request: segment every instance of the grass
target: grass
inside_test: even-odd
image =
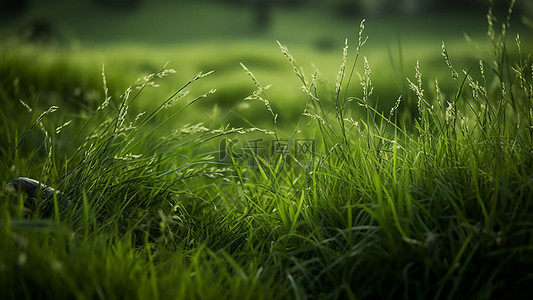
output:
[[[191,116],[207,115],[202,102],[219,97],[207,87],[212,77],[225,70],[189,76],[177,90],[157,92],[168,96],[153,98],[149,88],[175,74],[166,67],[140,79],[120,94],[112,87],[120,85],[120,74],[107,64],[103,71],[85,61],[86,72],[101,74],[99,83],[89,81],[84,86],[68,75],[74,62],[66,59],[61,70],[67,83],[35,74],[36,90],[19,90],[14,74],[1,85],[2,184],[18,176],[35,177],[63,191],[61,198],[26,200],[23,195],[3,194],[0,209],[0,293],[4,299],[35,298],[254,298],[445,298],[526,298],[531,291],[532,245],[533,64],[525,43],[508,35],[508,22],[495,24],[489,34],[490,57],[463,72],[445,43],[440,48],[449,83],[446,87],[429,72],[423,59],[414,64],[404,83],[406,91],[378,107],[379,68],[374,68],[372,57],[364,57],[366,34],[362,24],[357,41],[348,43],[330,85],[319,74],[302,69],[286,46],[281,44],[280,62],[269,56],[276,68],[287,68],[303,91],[297,121],[284,125],[282,105],[271,101],[275,84],[258,74],[253,63],[244,62],[243,78],[252,76],[249,90],[242,91],[253,95],[249,103],[265,120],[259,128],[254,124],[240,127],[213,122],[187,124]],[[69,88],[80,85],[80,95],[87,95],[93,87],[101,88],[77,116],[53,107],[36,112],[36,108],[64,95],[61,84]],[[247,155],[243,148],[254,139],[285,141],[289,150]],[[314,139],[316,150],[312,153],[292,151],[309,139]],[[12,55],[6,64],[25,66]],[[238,111],[244,123],[256,119]],[[145,96],[153,105],[140,103]],[[226,156],[218,160],[221,146]],[[223,105],[214,115],[225,113]]]
[[[217,106],[226,114],[213,116],[213,123],[227,122],[240,126],[247,124],[243,117],[255,120],[263,120],[262,111],[252,104],[241,104],[241,100],[254,91],[239,65],[240,61],[250,67],[261,81],[273,85],[268,94],[273,107],[286,112],[279,115],[280,123],[293,127],[292,120],[296,119],[304,108],[306,97],[300,91],[298,81],[280,58],[276,40],[284,42],[297,57],[299,63],[310,74],[318,68],[321,73],[319,84],[333,87],[340,62],[340,54],[345,38],[356,39],[355,24],[352,20],[340,20],[333,15],[325,13],[329,9],[273,10],[273,27],[261,34],[249,28],[250,12],[245,8],[230,9],[220,4],[177,2],[152,3],[139,10],[120,14],[103,10],[85,1],[73,4],[67,0],[51,3],[33,3],[28,12],[0,29],[0,54],[4,58],[0,70],[4,82],[18,80],[21,91],[35,90],[16,97],[32,102],[32,96],[38,91],[43,110],[48,105],[60,103],[63,110],[68,109],[74,113],[96,106],[102,95],[100,69],[105,64],[109,86],[116,97],[140,76],[155,72],[168,62],[178,72],[168,80],[160,82],[161,88],[144,92],[144,98],[133,106],[137,113],[154,105],[150,99],[163,99],[176,88],[175,82],[183,82],[201,71],[217,70],[207,83],[191,87],[191,92],[200,94],[212,88],[217,88],[217,100],[203,102],[207,109]],[[409,74],[405,71],[419,60],[436,73],[444,90],[450,83],[448,74],[442,71],[442,61],[439,54],[441,41],[445,40],[448,48],[457,63],[476,66],[477,61],[465,45],[463,34],[467,33],[473,40],[480,40],[485,34],[484,16],[482,11],[478,17],[458,15],[451,24],[445,15],[423,15],[416,18],[392,16],[375,16],[367,21],[367,33],[369,37],[365,54],[372,63],[373,70],[381,75],[373,79],[376,100],[382,109],[389,109],[400,93],[407,94],[408,90],[404,78]],[[47,20],[56,25],[59,42],[47,47],[29,45],[13,38],[34,20]],[[484,42],[479,45],[479,57],[488,57],[483,49],[489,45]],[[190,122],[206,116],[189,111]],[[359,93],[359,85],[350,85],[350,94]],[[357,72],[363,72],[361,65],[357,65]],[[321,48],[320,42],[330,46]]]

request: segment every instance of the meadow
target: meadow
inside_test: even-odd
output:
[[[159,33],[147,23],[146,32],[128,30],[141,15],[126,17],[122,27],[113,27],[107,36],[91,36],[87,23],[109,28],[106,19],[81,21],[75,31],[84,35],[84,45],[75,39],[45,45],[6,38],[0,44],[1,186],[20,176],[35,178],[60,190],[61,194],[28,199],[24,194],[3,192],[0,197],[0,298],[5,299],[41,298],[52,299],[339,299],[383,298],[442,299],[526,299],[533,289],[533,89],[532,28],[515,24],[510,12],[490,12],[477,23],[466,17],[448,25],[449,18],[434,17],[406,23],[389,17],[364,19],[359,23],[326,20],[310,11],[277,13],[278,24],[259,38],[239,26],[231,27],[232,37],[202,38],[219,27],[220,23]],[[309,15],[321,24],[319,35],[305,35]],[[134,43],[127,36],[148,35],[159,45]],[[244,13],[234,10],[222,14],[231,19],[247,18]],[[220,11],[221,7],[200,7],[206,16]],[[169,20],[172,15],[159,15],[149,20]],[[465,26],[473,32],[464,40]],[[172,33],[181,39],[170,43]],[[397,24],[404,26],[391,33]]]

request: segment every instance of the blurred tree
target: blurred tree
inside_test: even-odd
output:
[[[92,0],[95,2],[104,7],[111,8],[111,9],[128,10],[133,10],[139,8],[139,7],[142,2],[142,0]]]
[[[254,26],[256,30],[260,31],[264,31],[270,26],[271,22],[271,16],[272,0],[253,0],[252,3],[253,7],[254,19]]]
[[[339,0],[341,1],[337,1],[337,3],[334,7],[334,12],[339,16],[345,18],[351,18],[361,14],[362,13],[362,9],[360,1],[346,0]]]
[[[461,0],[449,0],[445,1],[439,0],[441,1],[434,1],[430,8],[436,11],[448,10],[452,10],[457,11],[455,10],[467,11],[478,10],[482,9],[487,8],[489,4],[489,0],[467,0],[469,1]]]
[[[0,15],[5,16],[11,16],[16,14],[20,14],[26,11],[29,5],[28,6],[29,2],[28,0],[0,0]]]
[[[312,4],[317,1],[311,0],[275,0],[276,4],[282,6],[293,8],[296,8],[301,7],[305,5],[312,5]]]
[[[20,37],[24,40],[28,42],[49,46],[58,44],[66,41],[66,37],[64,33],[57,24],[50,20],[44,19],[38,19],[31,22],[25,26],[21,32]]]
[[[441,12],[445,11],[458,12],[470,12],[477,11],[486,12],[489,5],[489,0],[397,0],[329,0],[326,5],[330,7],[334,13],[341,17],[346,17],[350,18],[364,14],[393,13],[404,13],[411,14],[421,12]],[[506,12],[510,4],[511,0],[493,0],[496,12]],[[524,0],[516,2],[515,11],[520,12],[527,11],[528,6],[533,6],[533,0]],[[307,3],[316,3],[315,1],[307,0]]]

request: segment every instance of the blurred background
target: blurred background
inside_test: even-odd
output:
[[[242,102],[256,88],[238,63],[246,64],[263,85],[273,84],[268,94],[275,111],[283,111],[279,118],[289,122],[299,116],[304,109],[306,96],[301,92],[300,84],[275,41],[286,44],[309,76],[318,68],[324,99],[331,98],[331,92],[342,57],[342,49],[345,39],[349,38],[350,50],[355,49],[360,22],[365,17],[365,35],[370,38],[360,54],[367,57],[373,72],[374,100],[385,109],[393,104],[400,94],[407,98],[408,91],[405,77],[413,78],[416,61],[421,60],[421,69],[430,83],[437,77],[446,90],[446,84],[451,82],[449,71],[441,56],[441,45],[443,40],[459,70],[477,65],[477,59],[491,54],[486,36],[489,1],[481,0],[202,0],[189,1],[169,0],[0,0],[0,76],[5,92],[18,98],[33,98],[37,90],[41,103],[66,103],[74,112],[94,109],[102,99],[101,69],[104,64],[110,88],[117,99],[120,92],[139,77],[158,70],[166,64],[178,73],[138,105],[140,110],[163,99],[176,88],[176,83],[182,83],[200,71],[217,70],[213,76],[192,88],[198,94],[215,87],[218,93],[201,108],[202,114],[191,114],[194,118],[205,117],[205,107],[219,115],[216,122],[244,123],[243,118],[260,120],[265,113],[261,104]],[[520,31],[526,46],[532,31],[533,0],[518,0],[515,7],[512,22],[512,33]],[[500,21],[504,20],[510,1],[494,0],[495,14]],[[360,94],[360,84],[350,85],[348,96]],[[355,54],[351,51],[348,63],[352,62]],[[219,111],[226,112],[221,118]]]
[[[1,32],[3,37],[15,35],[29,41],[45,43],[66,43],[82,42],[88,45],[104,43],[131,42],[164,45],[211,39],[223,40],[234,39],[282,38],[289,42],[314,42],[315,47],[326,49],[333,47],[339,37],[345,38],[348,34],[346,26],[357,24],[363,18],[379,20],[380,27],[387,28],[386,32],[395,33],[393,25],[406,27],[403,35],[418,35],[426,26],[428,30],[457,31],[457,25],[469,24],[475,27],[463,27],[463,30],[477,30],[476,26],[484,26],[489,0],[330,0],[326,1],[314,0],[197,0],[193,1],[177,0],[51,0],[47,1],[29,0],[0,0]],[[533,14],[533,1],[519,1],[515,7],[515,14],[526,18]],[[506,13],[510,1],[494,0],[495,12]],[[441,24],[438,23],[442,17],[447,20]],[[415,28],[408,27],[415,24]]]

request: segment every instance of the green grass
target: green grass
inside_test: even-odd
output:
[[[526,298],[531,291],[533,259],[533,67],[526,39],[520,45],[499,26],[509,26],[503,21],[489,37],[490,52],[477,64],[465,63],[465,73],[448,45],[437,45],[441,68],[431,61],[412,62],[399,87],[380,92],[378,83],[396,82],[393,74],[380,75],[390,61],[374,63],[372,55],[365,58],[364,31],[349,44],[344,55],[335,59],[336,65],[315,76],[306,66],[305,74],[284,45],[275,57],[253,45],[219,59],[193,47],[175,56],[195,52],[198,58],[176,74],[166,68],[151,70],[165,63],[153,57],[144,71],[129,63],[145,54],[144,50],[121,61],[119,48],[107,53],[104,73],[95,53],[42,52],[32,46],[4,47],[0,93],[1,185],[20,175],[37,178],[63,191],[61,198],[27,200],[21,195],[2,193],[0,207],[0,296],[6,299],[35,298],[144,298],[266,299],[277,298],[376,298],[453,299]],[[291,153],[240,157],[242,144],[255,138],[288,140]],[[302,137],[316,139],[315,156],[292,152]],[[217,160],[220,145],[231,145],[236,137],[241,140],[223,161]],[[248,109],[233,108],[240,94],[252,95]],[[24,58],[38,55],[38,67],[31,69]],[[238,64],[243,53],[248,53],[247,72]],[[195,76],[199,69],[216,69],[216,73]],[[129,87],[138,74],[152,73]],[[277,76],[269,77],[264,70],[280,70]],[[48,106],[61,102],[58,111]],[[154,91],[152,83],[163,84]],[[58,132],[59,126],[72,121]]]
[[[89,1],[60,1],[52,3],[33,3],[29,12],[0,29],[0,54],[3,58],[0,73],[3,82],[18,80],[20,89],[24,91],[34,90],[17,96],[30,102],[36,90],[40,96],[43,110],[48,105],[59,104],[64,109],[70,108],[75,112],[97,105],[102,93],[100,70],[105,65],[109,86],[116,97],[138,77],[155,72],[167,63],[179,72],[166,81],[161,82],[162,88],[143,93],[145,97],[133,106],[139,112],[153,106],[153,99],[163,99],[176,88],[175,83],[184,81],[201,71],[217,70],[208,83],[193,86],[191,91],[198,94],[215,87],[218,91],[216,101],[203,101],[210,111],[215,105],[226,113],[215,117],[214,123],[227,122],[236,126],[245,125],[244,117],[255,120],[262,120],[262,111],[255,106],[240,103],[253,89],[239,65],[240,61],[250,67],[261,81],[273,85],[268,94],[273,107],[285,112],[279,116],[281,123],[293,125],[292,120],[297,119],[305,104],[305,95],[301,93],[298,80],[280,57],[276,39],[288,45],[298,59],[299,64],[311,75],[317,67],[322,74],[320,84],[333,87],[345,38],[356,39],[356,26],[360,20],[340,20],[328,12],[330,8],[293,10],[274,9],[272,27],[261,35],[250,28],[251,18],[248,8],[229,8],[221,4],[189,3],[167,1],[145,5],[139,10],[119,14],[90,5]],[[405,84],[406,71],[420,59],[436,74],[444,91],[451,82],[440,58],[440,44],[443,39],[454,59],[467,67],[477,65],[477,58],[486,57],[487,42],[482,42],[477,46],[481,49],[474,58],[471,52],[473,44],[465,43],[463,35],[467,34],[475,40],[480,40],[486,33],[483,11],[477,16],[457,14],[451,24],[447,15],[422,15],[415,18],[403,16],[375,16],[367,21],[367,33],[369,37],[365,54],[372,63],[373,70],[381,75],[374,78],[375,98],[382,110],[392,106],[399,94],[407,94],[408,90]],[[47,47],[22,43],[16,37],[33,20],[49,20],[56,24],[60,42]],[[350,94],[360,93],[358,84],[350,86]],[[189,112],[191,122],[205,116]],[[330,48],[322,49],[316,45],[321,41],[328,43]],[[357,66],[357,72],[362,73],[362,66]]]

